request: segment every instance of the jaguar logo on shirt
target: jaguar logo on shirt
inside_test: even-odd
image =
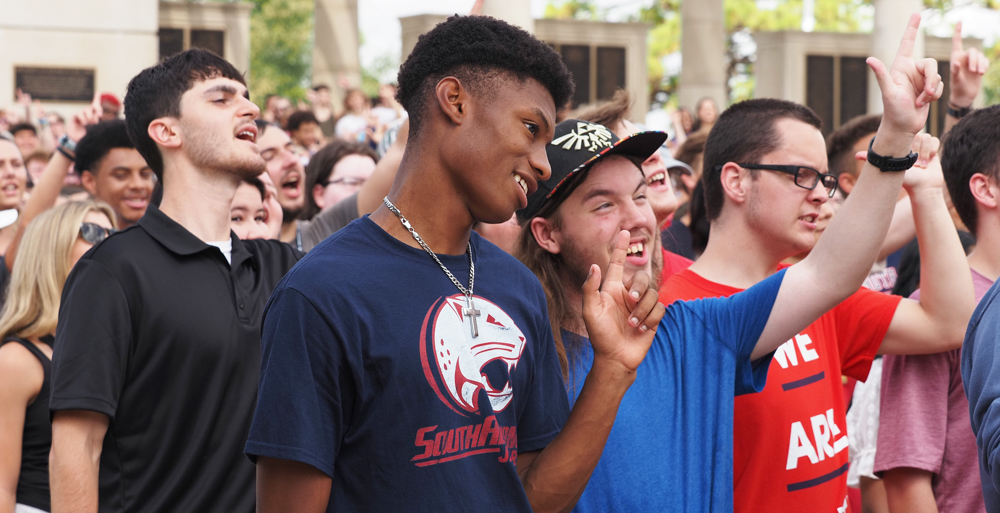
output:
[[[488,300],[474,296],[478,336],[473,337],[472,322],[464,294],[439,299],[428,311],[421,328],[420,343],[421,364],[428,383],[438,398],[454,412],[465,417],[476,417],[472,423],[452,428],[436,425],[423,427],[417,430],[414,445],[422,451],[410,459],[417,467],[425,467],[477,455],[493,454],[500,463],[516,465],[517,447],[516,426],[503,426],[495,414],[508,408],[513,396],[510,375],[517,365],[525,347],[525,336],[506,312]],[[485,412],[480,404],[480,392],[484,392],[491,406]]]
[[[525,346],[525,336],[501,307],[475,295],[473,300],[479,313],[475,320],[480,336],[472,337],[471,318],[464,309],[467,305],[465,295],[456,294],[436,303],[427,313],[421,331],[421,362],[427,381],[439,399],[452,410],[463,416],[480,415],[479,391],[485,391],[494,413],[503,411],[514,397],[509,375],[517,365]],[[507,375],[502,383],[492,383],[485,371],[487,365],[498,360],[504,364]]]

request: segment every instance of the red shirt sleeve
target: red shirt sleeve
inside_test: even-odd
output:
[[[897,307],[902,298],[862,288],[834,308],[835,324],[843,374],[862,381],[866,380],[873,360],[886,334]]]

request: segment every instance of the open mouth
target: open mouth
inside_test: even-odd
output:
[[[668,179],[666,171],[661,171],[654,174],[647,180],[647,185],[655,187],[662,187],[666,185],[666,180]]]
[[[253,127],[246,127],[237,132],[236,137],[238,139],[247,141],[253,143],[255,143],[257,135],[257,131],[255,126]]]
[[[300,178],[297,173],[290,173],[281,184],[281,188],[285,193],[287,195],[293,196],[297,196],[299,192],[299,186],[301,182]]]
[[[124,198],[123,202],[129,207],[135,209],[140,209],[145,208],[148,204],[148,198],[144,197],[137,198]]]
[[[526,181],[520,176],[516,174],[515,173],[514,178],[514,179],[521,188],[525,195],[526,197],[528,194],[528,186]]]
[[[645,247],[642,241],[634,244],[630,245],[626,253],[626,257],[633,257],[642,258],[645,254]]]
[[[19,187],[15,184],[11,183],[6,185],[2,187],[3,192],[5,195],[12,196],[16,195],[19,191]]]

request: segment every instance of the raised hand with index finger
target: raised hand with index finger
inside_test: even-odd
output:
[[[962,23],[958,22],[955,27],[952,39],[952,47],[950,59],[950,94],[949,103],[953,108],[960,109],[971,106],[980,90],[983,77],[987,70],[989,64],[988,60],[980,51],[973,47],[965,51],[962,39]]]
[[[624,263],[629,242],[629,232],[624,230],[619,235],[607,271],[607,275],[602,283],[600,266],[591,265],[590,275],[583,285],[583,316],[594,352],[594,366],[601,360],[621,366],[624,371],[634,373],[646,354],[651,344],[657,327],[665,312],[664,306],[658,302],[656,290],[650,286],[651,280],[649,275],[641,271],[637,272],[628,283],[623,282]]]
[[[905,149],[909,148],[912,138],[924,128],[929,110],[929,104],[940,97],[943,89],[943,84],[937,70],[937,62],[932,58],[914,59],[913,52],[920,23],[920,14],[914,13],[910,18],[891,68],[887,69],[883,63],[873,56],[866,60],[875,75],[881,92],[884,110],[881,124],[876,141],[892,150],[904,150],[904,155],[891,155],[898,157],[905,156]]]

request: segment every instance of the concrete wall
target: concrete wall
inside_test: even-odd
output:
[[[248,72],[250,64],[250,15],[253,7],[251,3],[235,2],[231,3],[213,2],[197,2],[159,1],[159,27],[168,28],[218,30],[224,32],[224,58],[243,72]]]
[[[338,110],[343,104],[344,91],[337,85],[341,77],[345,78],[350,87],[359,87],[361,83],[361,69],[359,53],[359,35],[357,5],[357,0],[316,0],[312,85],[324,84],[330,87],[332,103]]]
[[[12,105],[14,101],[15,66],[82,68],[95,70],[95,86],[98,91],[109,91],[123,98],[128,81],[137,73],[157,61],[158,50],[158,0],[103,0],[99,1],[61,0],[0,0],[0,105]],[[69,116],[87,104],[44,102],[44,107]]]
[[[563,44],[624,47],[626,51],[626,87],[630,92],[634,101],[631,118],[637,122],[643,122],[645,114],[649,110],[648,73],[646,65],[646,38],[649,26],[643,23],[611,23],[569,20],[536,19],[534,25],[536,37],[551,45]],[[444,15],[418,15],[400,18],[402,33],[402,47],[401,62],[405,61],[415,45],[419,36],[448,18]],[[596,62],[591,68],[592,74],[596,72]],[[597,80],[591,80],[595,85]]]
[[[834,55],[864,57],[872,55],[872,34],[855,34],[788,31],[784,32],[762,32],[753,34],[757,44],[757,59],[755,65],[756,79],[755,96],[779,98],[805,104],[806,98],[806,56],[811,55]],[[940,38],[927,36],[924,45],[925,56],[940,60],[948,60],[950,56],[951,38]],[[982,48],[982,40],[967,37],[964,42],[966,48],[973,47]],[[874,108],[869,101],[869,111],[879,112],[881,108]],[[869,70],[869,82],[875,82],[874,77]],[[982,101],[981,96],[976,103]]]

